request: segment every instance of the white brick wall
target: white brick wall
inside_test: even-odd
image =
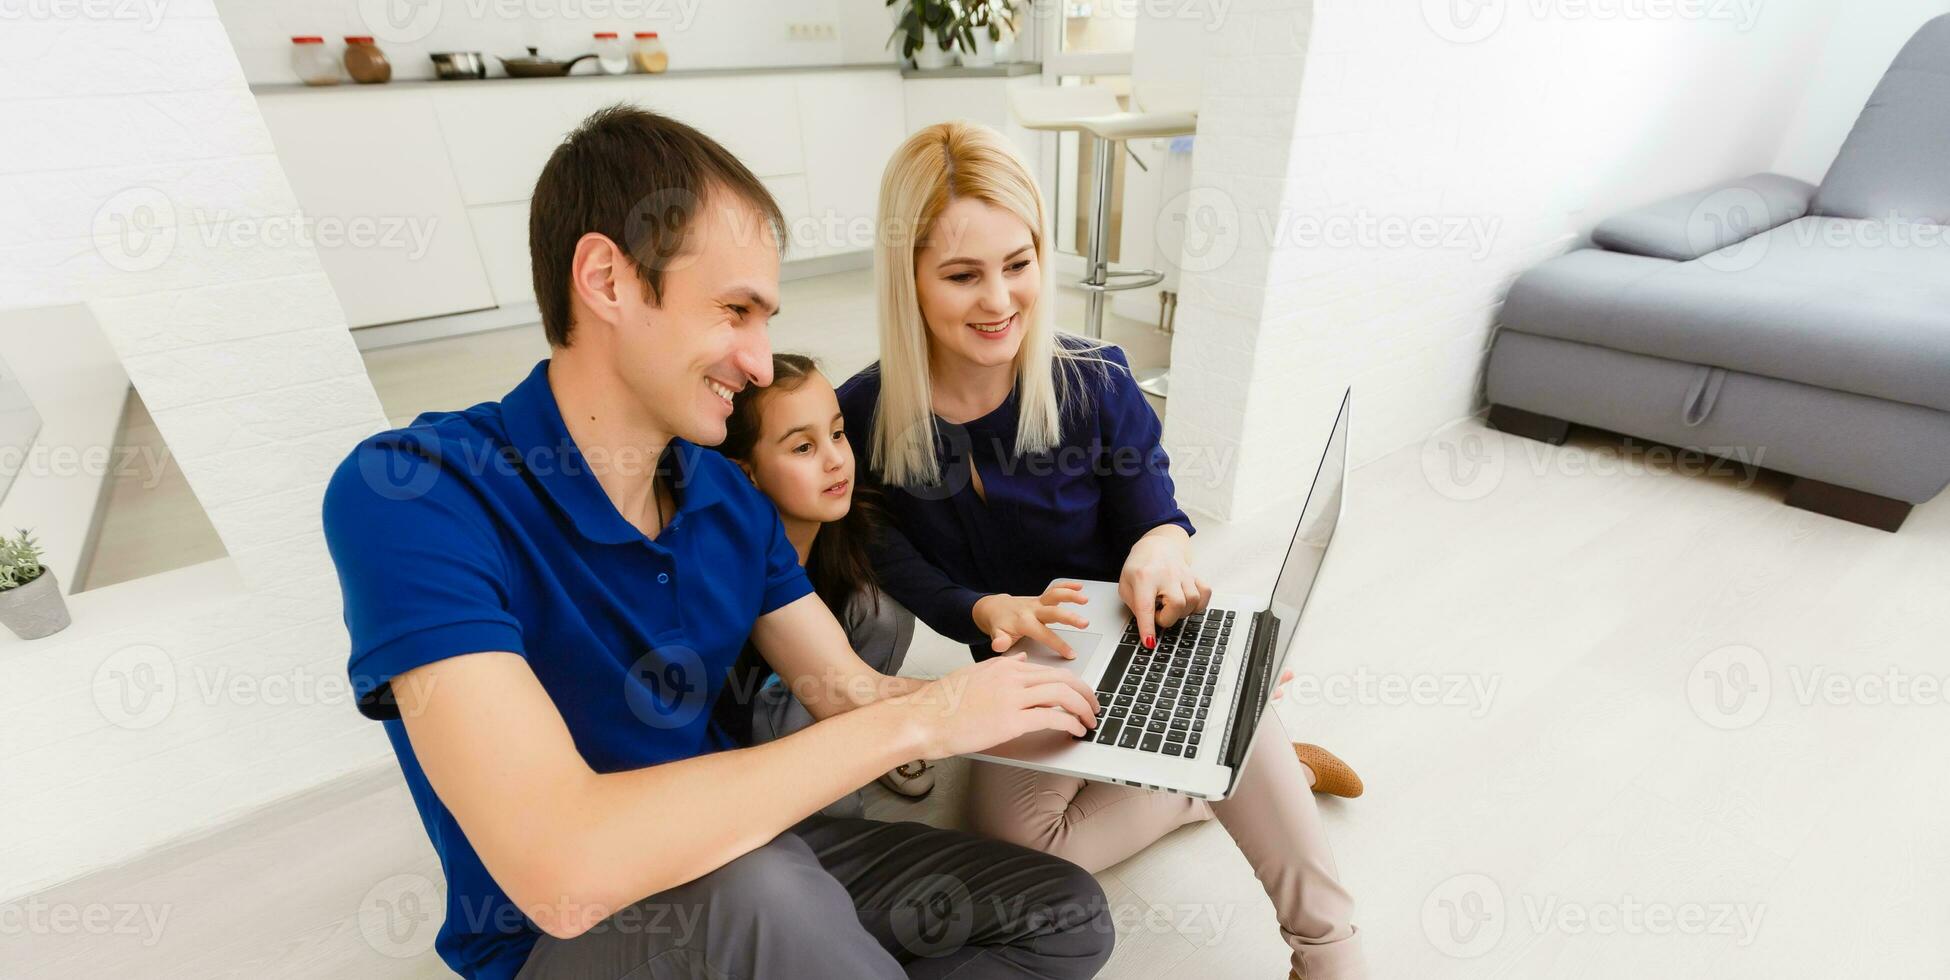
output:
[[[1341,388],[1356,388],[1352,457],[1358,465],[1479,409],[1478,380],[1496,309],[1516,273],[1577,243],[1593,224],[1618,210],[1707,183],[1769,168],[1801,98],[1822,34],[1838,6],[1822,0],[1695,4],[1634,0],[1488,0],[1484,3],[1240,0],[1213,20],[1193,178],[1194,208],[1205,207],[1206,236],[1195,212],[1187,248],[1209,248],[1204,262],[1188,255],[1173,350],[1173,388],[1165,441],[1175,457],[1233,454],[1235,464],[1213,478],[1184,481],[1186,503],[1223,518],[1290,500],[1304,490]]]
[[[159,22],[86,18],[119,5],[12,5],[0,41],[0,309],[85,303],[112,342],[227,548],[236,570],[167,576],[79,596],[74,628],[36,643],[0,642],[0,821],[13,845],[0,871],[1,898],[117,860],[351,770],[383,763],[391,756],[379,727],[360,719],[340,690],[346,647],[337,586],[322,543],[319,510],[324,481],[354,441],[386,424],[338,305],[310,246],[234,243],[215,222],[290,217],[297,208],[222,26],[208,1],[170,0]],[[113,222],[153,217],[146,250],[125,249]]]

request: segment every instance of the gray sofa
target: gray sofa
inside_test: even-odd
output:
[[[1778,175],[1756,175],[1610,218],[1593,231],[1594,248],[1574,251],[1527,271],[1511,286],[1485,372],[1491,424],[1517,434],[1560,443],[1573,422],[1746,461],[1793,475],[1787,503],[1891,531],[1950,482],[1950,15],[1924,24],[1885,73],[1819,188]]]

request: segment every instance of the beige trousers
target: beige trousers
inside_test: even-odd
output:
[[[1348,890],[1339,882],[1306,769],[1296,757],[1275,715],[1268,711],[1245,771],[1232,797],[1216,803],[1171,794],[981,762],[972,763],[967,805],[970,830],[1062,857],[1094,873],[1122,861],[1178,827],[1216,816],[1243,853],[1272,901],[1284,937],[1293,951],[1292,966],[1303,980],[1349,980],[1366,976]]]

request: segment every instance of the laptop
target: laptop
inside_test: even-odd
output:
[[[1095,689],[1101,710],[1098,727],[1081,738],[1059,731],[1036,732],[998,745],[971,758],[1214,800],[1226,798],[1235,786],[1286,661],[1297,624],[1325,557],[1341,513],[1351,392],[1345,393],[1271,595],[1215,593],[1205,611],[1158,630],[1158,646],[1149,652],[1140,646],[1135,618],[1127,609],[1114,632],[1052,624],[1077,655],[1072,661],[1034,641],[1020,641],[1010,652],[1029,652],[1030,660],[1073,671]],[[1115,582],[1084,581],[1090,609],[1125,609]]]

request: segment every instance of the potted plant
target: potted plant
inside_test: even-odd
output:
[[[1016,29],[1014,0],[960,0],[960,13],[955,25],[955,36],[961,64],[970,67],[990,67],[996,63],[998,46],[1006,37],[1013,37]]]
[[[54,575],[42,562],[41,550],[27,529],[21,529],[17,537],[9,538],[0,534],[0,622],[22,639],[29,640],[47,636],[66,628],[71,621]]]
[[[948,67],[952,61],[951,46],[956,44],[956,24],[960,15],[953,0],[885,0],[889,9],[901,4],[889,42],[891,48],[898,40],[901,57],[912,60],[919,69],[935,69]]]

